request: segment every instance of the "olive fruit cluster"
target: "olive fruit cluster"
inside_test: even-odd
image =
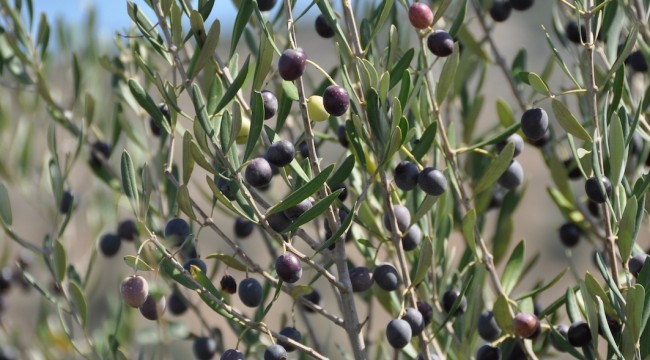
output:
[[[166,307],[166,302],[165,297],[160,296],[156,296],[150,293],[148,283],[144,277],[136,275],[124,279],[121,284],[120,290],[123,301],[130,307],[138,308],[143,316],[150,320],[158,320],[164,312]]]
[[[492,7],[490,9],[490,15],[495,22],[504,22],[510,17],[512,9],[523,11],[528,9],[533,6],[535,0],[496,0],[492,3]]]
[[[120,249],[122,240],[129,241],[134,241],[139,235],[135,221],[127,219],[120,222],[118,225],[116,233],[106,233],[101,236],[99,240],[99,248],[103,255],[110,257],[114,256]]]
[[[397,187],[405,191],[413,190],[417,186],[419,186],[421,190],[430,195],[437,196],[441,196],[448,188],[447,179],[442,171],[433,167],[426,167],[420,172],[416,164],[406,160],[399,163],[394,170],[394,180]]]

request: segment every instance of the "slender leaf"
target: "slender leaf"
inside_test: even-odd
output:
[[[281,201],[267,210],[266,216],[286,210],[296,205],[318,191],[323,186],[333,169],[335,164],[333,164],[322,170],[320,174],[310,181],[292,192],[291,194]]]
[[[220,261],[230,268],[240,271],[245,272],[247,271],[247,266],[242,263],[238,260],[231,256],[221,253],[213,253],[206,256],[206,259],[216,259]]]
[[[233,82],[227,89],[220,101],[216,107],[214,113],[217,113],[223,109],[236,95],[243,85],[248,75],[249,71],[250,55],[249,55],[246,60]],[[246,0],[251,1],[253,0]]]
[[[617,243],[619,248],[621,258],[625,260],[629,258],[631,255],[636,236],[638,203],[636,197],[632,196],[627,202],[619,224],[618,239]]]
[[[146,263],[146,261],[142,258],[140,258],[132,255],[128,255],[123,258],[123,259],[126,264],[127,265],[135,270],[142,271],[152,271],[155,269]]]
[[[1,181],[0,184],[0,217],[3,223],[8,226],[12,226],[12,212],[10,200],[7,189]]]
[[[122,183],[123,191],[130,201],[133,210],[136,217],[139,213],[139,197],[134,167],[130,156],[126,150],[122,153],[121,164],[121,171]]]
[[[514,156],[514,143],[509,142],[506,146],[500,153],[495,160],[493,160],[487,168],[488,169],[477,183],[474,190],[476,194],[486,190],[492,186],[508,168]]]
[[[517,284],[521,275],[523,268],[525,248],[525,242],[521,241],[515,248],[512,253],[507,263],[502,276],[501,281],[505,294],[510,294],[514,288]]]
[[[423,241],[418,258],[418,262],[415,274],[412,281],[412,286],[414,287],[421,283],[426,277],[431,267],[433,259],[433,245],[431,240],[427,236]]]
[[[282,231],[284,232],[289,232],[297,229],[301,226],[305,224],[319,216],[323,214],[330,205],[337,199],[340,194],[345,189],[339,189],[326,196],[325,198],[321,199],[314,203],[312,207],[301,215],[295,220],[289,226]]]
[[[81,318],[82,327],[85,329],[87,327],[88,319],[88,305],[86,299],[82,290],[77,283],[73,281],[68,281],[68,292],[70,296],[70,299],[73,305],[76,309],[75,313],[79,314]]]
[[[158,126],[164,130],[166,134],[171,134],[171,129],[167,121],[155,102],[154,101],[135,79],[130,79],[128,82],[129,89],[131,93],[135,98],[139,105],[151,116]]]
[[[233,29],[232,34],[230,52],[229,58],[232,58],[235,53],[237,45],[239,44],[239,41],[252,15],[254,10],[257,5],[257,2],[253,0],[242,0],[238,10]]]
[[[263,126],[264,118],[264,106],[262,97],[260,92],[255,91],[252,96],[252,114],[250,122],[250,127],[245,151],[243,161],[247,161],[255,148],[256,144],[259,139]]]
[[[561,101],[556,99],[552,99],[552,108],[557,120],[564,130],[573,135],[581,139],[590,142],[594,141],[590,135],[578,121],[575,117],[565,105]]]
[[[442,102],[448,95],[449,90],[455,78],[459,62],[459,51],[454,51],[451,56],[449,56],[442,68],[440,78],[437,85],[436,92],[436,100],[438,104],[441,104]]]
[[[196,77],[205,66],[212,60],[219,41],[220,35],[220,23],[218,19],[215,19],[213,22],[207,35],[207,37],[200,50],[200,53],[190,74],[188,74],[188,77],[192,78]]]

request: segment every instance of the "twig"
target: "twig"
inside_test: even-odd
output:
[[[455,177],[457,184],[457,196],[461,205],[461,217],[464,217],[472,208],[469,198],[464,187],[464,184],[460,175],[455,152],[451,146],[446,131],[446,126],[435,98],[435,94],[431,72],[427,72],[425,80],[427,84],[430,95],[434,116],[437,122],[440,135],[443,143],[442,146],[444,156],[451,170],[451,174]],[[492,284],[497,292],[507,297],[502,285],[493,261],[493,256],[488,248],[481,232],[476,223],[473,230],[475,239],[481,250],[482,260],[491,279]],[[423,57],[425,68],[429,68],[428,52],[424,43],[424,37],[420,42],[420,46]],[[524,346],[527,354],[531,359],[537,359],[534,353],[528,347]],[[514,317],[514,312],[510,306],[508,306],[511,317]]]
[[[188,271],[184,269],[182,265],[171,255],[165,246],[160,243],[154,234],[150,234],[150,240],[161,252],[165,258],[172,263],[174,267],[178,270],[185,279],[190,282],[196,287],[195,291],[199,294],[203,294],[230,314],[243,323],[246,327],[254,329],[264,333],[270,332],[275,338],[288,343],[301,350],[305,353],[315,358],[325,360],[327,358],[308,346],[280,334],[271,330],[263,323],[256,322],[247,318],[232,307],[215,296],[192,277]]]
[[[594,59],[595,38],[592,30],[593,10],[594,4],[593,0],[587,0],[587,10],[584,15],[585,19],[585,25],[587,29],[587,40],[584,45],[587,56],[587,63],[585,64],[587,75],[587,99],[589,115],[595,128],[595,138],[598,161],[601,169],[604,169],[602,138],[602,131],[598,117],[597,100],[597,95],[598,89],[596,85]],[[611,218],[608,206],[606,202],[601,205],[605,226],[605,246],[611,258],[611,267],[615,284],[620,287],[619,275],[616,252],[616,238],[612,230]]]
[[[336,242],[334,259],[336,263],[338,272],[339,280],[342,284],[343,288],[339,290],[343,306],[341,308],[345,322],[345,328],[351,343],[355,359],[359,360],[366,359],[365,343],[361,332],[349,274],[345,244],[345,233]],[[296,80],[299,93],[299,102],[305,133],[305,141],[307,145],[309,154],[309,161],[314,177],[320,173],[320,168],[316,152],[313,133],[307,111],[305,96],[304,85],[302,77]],[[289,37],[294,46],[296,45],[296,35],[293,20],[291,1],[284,0],[284,6],[286,11],[289,30]],[[338,211],[334,205],[329,206],[326,213],[332,233],[336,233],[339,224]],[[319,191],[321,199],[330,194],[326,184]]]

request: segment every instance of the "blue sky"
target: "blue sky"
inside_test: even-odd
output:
[[[120,0],[34,0],[35,13],[45,12],[52,19],[59,17],[63,17],[72,24],[81,22],[84,18],[88,9],[95,7],[97,14],[97,18],[99,30],[106,35],[111,35],[118,30],[127,28],[131,25],[126,9],[126,1]],[[236,13],[231,0],[217,0],[213,12],[219,14],[218,17],[222,23],[222,27],[230,28],[235,17]],[[141,5],[141,8],[147,8],[143,0],[131,0],[136,4]]]

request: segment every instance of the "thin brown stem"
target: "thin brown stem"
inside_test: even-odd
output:
[[[601,169],[604,169],[602,137],[602,131],[598,117],[598,110],[597,97],[598,89],[596,84],[595,63],[595,37],[592,30],[594,1],[592,0],[587,0],[587,10],[584,15],[585,19],[585,26],[587,29],[587,40],[584,45],[587,58],[586,66],[587,80],[586,88],[587,90],[587,99],[589,115],[595,128],[595,138],[598,162]],[[616,252],[616,238],[613,232],[610,213],[608,204],[603,202],[602,207],[605,229],[605,246],[611,259],[611,268],[615,284],[620,288],[620,283],[617,257]]]
[[[365,343],[362,335],[353,294],[351,281],[349,275],[345,245],[345,233],[340,238],[336,240],[336,245],[334,251],[334,260],[337,267],[339,280],[344,287],[338,289],[341,296],[342,305],[341,308],[345,322],[345,328],[351,344],[355,359],[359,360],[366,359]],[[299,102],[305,133],[305,141],[307,145],[309,154],[309,164],[315,177],[321,172],[316,151],[313,132],[307,110],[305,96],[304,84],[302,78],[296,79],[299,95]],[[287,17],[290,39],[291,44],[296,48],[297,42],[292,13],[291,1],[285,0],[284,3]],[[338,210],[334,205],[327,208],[326,214],[331,232],[335,233],[339,225]],[[326,184],[319,191],[319,196],[323,198],[329,195],[329,189]]]
[[[507,80],[509,86],[518,103],[519,107],[524,111],[526,108],[526,104],[521,95],[508,68],[507,64],[491,35],[491,31],[486,22],[486,17],[481,8],[477,0],[472,0],[472,4],[474,8],[480,25],[487,39],[495,59],[495,62],[501,70],[504,76]]]

